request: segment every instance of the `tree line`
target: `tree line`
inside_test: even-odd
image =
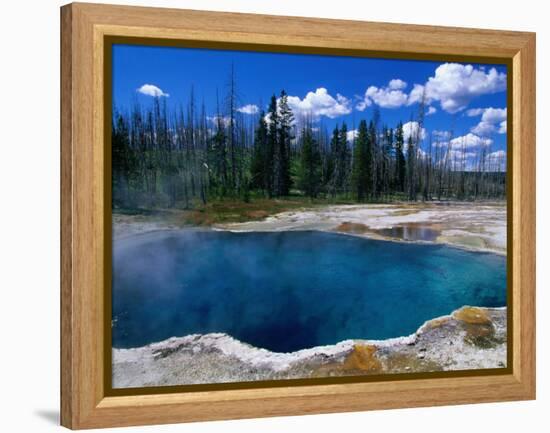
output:
[[[417,127],[405,132],[402,121],[392,128],[382,124],[376,109],[370,120],[362,119],[356,129],[350,131],[345,123],[339,124],[330,132],[321,124],[308,117],[296,119],[284,90],[271,98],[266,110],[254,115],[244,115],[238,111],[238,97],[232,71],[224,100],[218,99],[215,116],[208,116],[205,105],[198,107],[192,89],[186,107],[169,111],[165,98],[154,98],[150,107],[143,107],[136,103],[128,112],[113,108],[112,139],[112,166],[113,206],[120,208],[146,208],[165,207],[192,208],[212,200],[235,199],[247,201],[256,196],[274,198],[301,195],[320,200],[360,202],[503,199],[506,194],[506,177],[502,159],[489,158],[488,148],[484,145],[473,151],[467,148],[467,143],[452,143],[452,135],[422,137],[423,103],[415,119]]]

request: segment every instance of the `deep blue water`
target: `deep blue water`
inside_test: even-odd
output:
[[[136,347],[171,337],[195,333],[224,332],[244,342],[275,351],[284,352],[320,345],[332,344],[349,338],[382,339],[411,334],[427,319],[447,314],[464,305],[495,307],[506,305],[506,259],[494,254],[469,252],[446,246],[368,240],[350,236],[312,231],[269,233],[245,233],[183,231],[148,234],[115,243],[113,258],[113,347]]]

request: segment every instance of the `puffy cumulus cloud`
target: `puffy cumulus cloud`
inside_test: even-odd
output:
[[[169,97],[168,93],[163,92],[163,90],[156,86],[151,84],[145,84],[136,90],[137,92],[148,96],[157,97]]]
[[[475,98],[482,95],[495,93],[506,90],[506,73],[498,72],[495,67],[488,70],[482,67],[476,69],[474,66],[455,63],[445,63],[438,66],[431,77],[423,84],[415,83],[409,93],[406,91],[407,83],[399,79],[393,79],[385,86],[380,87],[374,86],[369,86],[356,106],[357,110],[362,111],[373,104],[386,108],[397,108],[423,102],[427,104],[439,102],[441,109],[449,113],[453,114],[466,109],[470,102]],[[436,109],[434,107],[427,110],[427,115],[434,114]]]
[[[490,160],[495,159],[499,159],[506,158],[506,151],[502,150],[497,150],[499,151],[492,152],[487,155],[486,158]]]
[[[470,129],[472,133],[483,136],[488,136],[496,132],[502,134],[506,134],[506,128],[507,108],[494,108],[490,107],[488,108],[477,108],[471,109],[466,112],[466,115],[472,117],[481,116],[480,122]]]
[[[421,148],[417,148],[417,158],[423,159],[427,159],[428,158],[428,154],[423,150]]]
[[[415,84],[410,92],[404,91],[408,84],[404,81],[399,79],[391,79],[387,86],[379,87],[373,86],[368,87],[365,93],[356,106],[359,111],[363,111],[368,107],[375,104],[383,108],[398,108],[404,106],[408,106],[423,101],[430,104],[434,100],[428,97],[425,85]],[[426,111],[426,115],[432,115],[438,111],[434,106],[429,106]]]
[[[466,149],[452,149],[448,151],[448,156],[451,163],[451,170],[461,170],[472,171],[480,169],[480,154],[481,153]],[[484,165],[483,169],[486,171],[506,171],[506,151],[500,150],[485,155]]]
[[[506,171],[506,162],[507,156],[506,151],[502,150],[497,151],[493,152],[486,155],[486,160],[485,160],[489,170],[495,170]]]
[[[448,160],[450,163],[450,169],[453,171],[475,171],[478,167],[478,155],[474,152],[461,149],[452,149],[448,151]]]
[[[363,100],[360,96],[361,101],[356,104],[355,108],[359,111],[364,111],[368,106],[372,105],[372,101],[370,99],[364,98]]]
[[[490,153],[486,155],[486,158],[487,162],[497,162],[506,161],[506,157],[507,155],[505,150],[499,150]]]
[[[446,63],[441,65],[437,68],[433,77],[430,77],[424,86],[426,101],[439,101],[442,109],[450,113],[455,113],[465,109],[474,98],[486,94],[490,94],[506,90],[506,73],[498,72],[494,67],[487,71],[483,68],[476,68],[471,65],[466,65],[455,63]]]
[[[207,116],[207,120],[211,122],[212,124],[217,125],[219,121],[223,126],[227,127],[230,125],[231,119],[229,116]]]
[[[431,106],[429,106],[426,112],[426,114],[427,116],[435,114],[437,111],[437,109],[435,107]]]
[[[361,100],[356,106],[357,110],[362,111],[373,104],[373,103],[383,108],[398,108],[408,103],[409,97],[403,90],[407,85],[407,83],[399,79],[393,79],[388,84],[388,86],[382,87],[371,86],[367,88],[364,95]]]
[[[481,115],[486,110],[483,108],[471,108],[473,109],[468,109],[465,114],[469,117],[473,117]]]
[[[420,141],[424,140],[426,136],[426,131],[424,128],[420,128],[419,123],[415,121],[409,121],[403,125],[403,135],[405,146],[405,148],[408,144],[409,138],[412,138],[413,142]]]
[[[454,138],[450,141],[450,145],[451,149],[459,150],[460,149],[468,149],[477,148],[483,146],[490,146],[493,142],[493,140],[488,138],[483,138],[473,133],[468,133],[468,134]]]
[[[481,120],[484,121],[494,123],[501,121],[506,120],[507,116],[507,108],[494,108],[490,107],[483,110]]]
[[[475,126],[471,128],[471,132],[478,135],[484,136],[488,136],[494,133],[496,129],[495,125],[489,122],[481,121]]]
[[[475,157],[477,153],[459,149],[451,149],[449,152],[449,157],[451,161],[455,160],[456,161],[460,161],[470,159]]]
[[[253,104],[248,104],[241,107],[237,108],[237,111],[244,114],[248,114],[251,115],[256,114],[259,112],[259,108],[257,105]]]
[[[432,135],[436,140],[440,141],[443,140],[447,140],[451,137],[451,133],[450,131],[438,130],[434,130],[432,131]]]
[[[418,84],[414,84],[414,85],[411,91],[408,96],[408,105],[411,105],[415,103],[419,103],[423,101],[428,103],[432,102],[427,99],[426,94],[425,86]]]
[[[393,79],[389,81],[388,86],[390,89],[395,90],[399,90],[403,89],[407,87],[407,83],[404,81],[400,79]]]
[[[315,92],[308,92],[303,99],[297,96],[288,96],[288,104],[296,117],[310,117],[317,118],[321,116],[325,116],[330,118],[334,118],[351,113],[352,109],[350,100],[339,93],[334,97],[328,93],[327,88],[317,88]]]
[[[358,130],[356,129],[352,130],[347,131],[347,141],[351,142],[355,139],[357,138],[358,134]]]

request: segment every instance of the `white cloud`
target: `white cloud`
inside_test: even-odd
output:
[[[473,109],[469,109],[466,111],[466,115],[470,117],[473,117],[481,115],[486,110],[483,108],[471,108]]]
[[[478,170],[480,167],[480,153],[471,150],[461,149],[450,149],[448,155],[452,165],[451,169],[458,170],[464,170],[469,171]],[[485,165],[484,170],[487,171],[506,171],[506,152],[503,150],[499,150],[485,155]]]
[[[488,154],[486,157],[488,159],[497,159],[506,158],[506,151],[503,150],[499,150]]]
[[[495,123],[501,121],[506,120],[507,116],[507,109],[505,108],[494,108],[490,107],[485,109],[484,110],[482,114],[481,120],[484,121]]]
[[[150,84],[145,84],[136,90],[137,92],[148,96],[157,97],[169,97],[169,94],[164,92],[158,87],[154,85]]]
[[[356,137],[357,139],[358,134],[358,130],[356,129],[352,130],[347,131],[347,141],[352,142]]]
[[[364,111],[368,106],[372,105],[372,102],[370,100],[364,99],[362,100],[356,104],[355,108],[359,111]]]
[[[450,150],[448,155],[451,165],[451,170],[455,170],[476,171],[480,168],[479,161],[479,154],[475,152],[459,149],[457,150]]]
[[[469,152],[465,150],[464,151],[460,149],[451,149],[449,152],[449,156],[451,160],[460,160],[465,159],[472,158],[476,156],[476,152]]]
[[[288,96],[288,104],[295,116],[307,117],[309,116],[316,118],[323,116],[334,118],[348,114],[352,111],[350,100],[339,93],[334,97],[328,93],[327,88],[317,88],[315,92],[308,92],[303,99],[297,96]]]
[[[419,129],[419,123],[415,121],[409,121],[403,125],[403,135],[405,146],[405,148],[408,144],[409,138],[412,137],[413,142],[417,141],[421,141],[425,139],[426,135],[426,130],[423,128]]]
[[[478,135],[484,136],[488,136],[494,133],[496,128],[494,124],[489,122],[481,121],[475,126],[471,128],[471,132]]]
[[[375,86],[368,87],[362,99],[356,106],[359,111],[363,111],[374,103],[375,104],[383,108],[398,108],[408,103],[408,95],[401,90],[407,85],[403,80],[395,79],[389,82],[388,86],[379,88]]]
[[[471,131],[475,134],[483,136],[488,136],[496,132],[502,134],[506,134],[506,126],[507,108],[496,108],[490,107],[488,108],[477,108],[471,109],[466,112],[466,115],[472,117],[481,115],[481,120],[477,125],[471,128]],[[498,129],[496,128],[498,123]]]
[[[433,130],[432,132],[432,136],[438,140],[448,140],[451,136],[451,132],[449,131],[437,130]]]
[[[248,104],[236,109],[238,110],[237,111],[244,114],[247,114],[251,115],[256,114],[259,112],[259,108],[257,105],[253,104]]]
[[[427,111],[426,114],[428,116],[436,113],[437,111],[437,109],[435,107],[431,106],[429,106]]]
[[[478,147],[483,146],[490,146],[493,142],[493,140],[488,138],[483,138],[473,133],[468,133],[467,135],[461,136],[455,138],[450,141],[450,145],[452,149],[469,149]]]
[[[417,158],[424,159],[426,159],[428,156],[428,154],[423,150],[419,147],[417,147]]]
[[[207,116],[207,120],[211,122],[213,123],[211,124],[217,125],[219,119],[219,121],[224,125],[222,126],[228,127],[230,124],[231,120],[229,116]]]
[[[421,102],[424,98],[424,101],[429,103],[432,101],[428,101],[425,94],[425,87],[422,85],[418,84],[414,84],[413,88],[408,96],[407,106],[408,105],[412,105],[412,104]]]
[[[384,108],[398,108],[402,106],[408,106],[423,101],[427,104],[438,102],[443,110],[452,114],[464,110],[473,99],[479,96],[504,91],[506,87],[506,73],[498,72],[494,67],[487,71],[484,67],[475,68],[474,66],[455,63],[444,63],[437,67],[433,75],[423,84],[414,84],[412,89],[408,94],[404,89],[408,86],[405,81],[398,79],[391,80],[387,86],[380,87],[374,86],[368,87],[360,101],[356,106],[357,110],[363,111],[372,104],[376,104]],[[435,113],[435,107],[427,109],[427,115]],[[481,112],[474,114],[467,114],[472,116],[482,114]]]
[[[487,155],[485,161],[490,166],[485,169],[495,170],[506,171],[506,157],[507,159],[506,151],[502,150],[498,150]]]
[[[403,89],[407,87],[407,83],[404,81],[400,79],[393,79],[389,81],[388,87],[393,90],[399,90]]]
[[[450,113],[455,113],[465,109],[470,102],[476,97],[486,94],[490,94],[506,90],[506,74],[498,72],[494,67],[487,71],[482,68],[476,68],[471,65],[466,65],[455,63],[446,63],[439,66],[436,70],[434,76],[429,78],[425,85],[426,97],[427,101],[439,101],[442,109]]]

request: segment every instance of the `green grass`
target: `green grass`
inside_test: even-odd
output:
[[[113,214],[127,216],[142,219],[161,220],[178,225],[209,226],[217,224],[232,223],[260,220],[278,213],[292,210],[310,208],[335,204],[357,204],[354,200],[345,197],[325,198],[311,198],[295,193],[291,196],[270,199],[258,194],[254,194],[246,200],[239,198],[227,198],[210,200],[207,204],[195,203],[193,209],[161,208],[154,209],[140,208],[134,209],[118,208],[113,210]]]
[[[263,198],[253,198],[247,201],[236,199],[226,199],[213,201],[192,210],[182,211],[183,222],[194,225],[202,225],[207,226],[217,224],[260,220],[274,214],[286,211],[316,206],[320,204],[326,204],[326,201],[315,201],[308,198],[296,196],[297,197],[290,197],[273,199]]]
[[[228,198],[209,201],[206,205],[199,204],[192,210],[181,211],[182,221],[186,224],[205,226],[228,223],[236,223],[259,220],[278,213],[297,209],[314,208],[319,206],[336,205],[359,204],[352,197],[342,195],[312,198],[304,196],[297,191],[291,191],[291,195],[286,197],[269,198],[253,192],[247,200],[236,198]],[[382,200],[376,203],[388,203]]]

